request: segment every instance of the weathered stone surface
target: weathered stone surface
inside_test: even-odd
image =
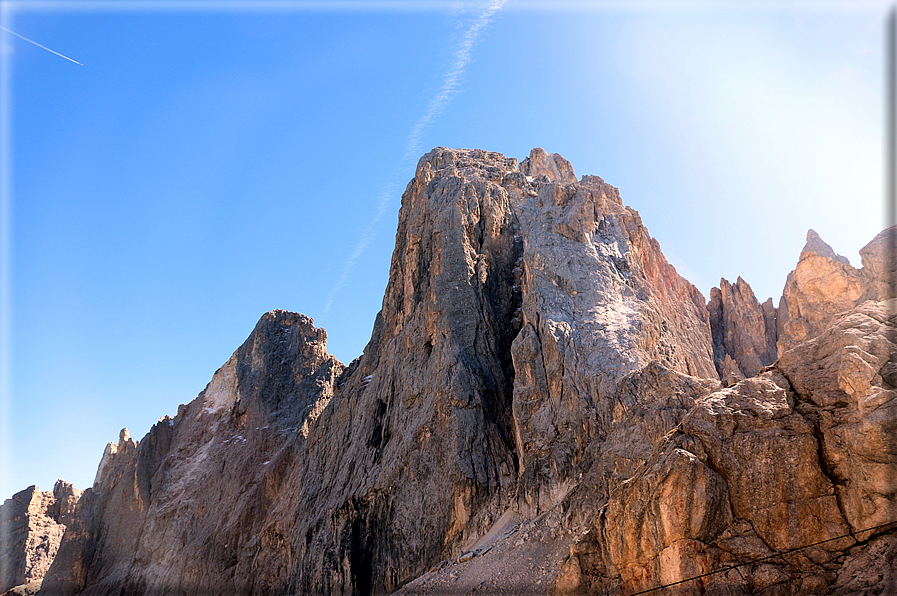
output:
[[[775,312],[770,299],[762,305],[756,299],[750,286],[739,276],[734,286],[724,279],[720,279],[720,287],[711,289],[708,307],[713,343],[714,361],[721,378],[729,376],[742,378],[756,376],[762,368],[773,363],[777,358]]]
[[[576,487],[561,506],[568,511],[567,525],[574,527],[591,520],[605,503],[609,495],[644,466],[645,462],[650,459],[658,443],[679,424],[700,398],[719,388],[719,383],[712,380],[694,378],[665,368],[657,360],[621,379],[614,392],[603,401],[596,425],[599,431],[587,447],[581,467],[584,472]]]
[[[662,440],[646,465],[611,493],[606,506],[583,536],[590,546],[578,555],[581,576],[576,583],[590,588],[576,593],[631,593],[710,573],[703,579],[678,585],[681,593],[746,594],[768,589],[781,594],[828,593],[880,593],[891,576],[883,554],[897,535],[892,523],[897,517],[897,460],[893,440],[897,428],[897,409],[893,408],[895,394],[874,371],[897,352],[894,345],[895,321],[886,303],[866,302],[834,321],[823,333],[784,353],[775,366],[757,376],[699,398],[675,430]],[[768,559],[773,553],[796,550],[791,556]],[[870,366],[856,370],[854,355]],[[762,565],[749,564],[757,559],[767,559]],[[725,568],[741,564],[736,573]],[[843,381],[855,374],[861,380]],[[600,560],[601,566],[582,561]],[[890,531],[889,538],[874,538]]]
[[[897,519],[897,447],[893,438],[897,435],[897,392],[880,374],[887,363],[897,360],[897,323],[893,303],[868,301],[842,316],[827,330],[814,339],[785,352],[779,359],[779,367],[805,402],[800,407],[815,423],[817,431],[822,437],[822,451],[828,473],[835,479],[840,502],[849,523],[855,531]]]
[[[114,593],[169,594],[179,592],[196,594],[250,592],[243,567],[256,560],[257,542],[266,533],[265,512],[282,488],[295,452],[305,439],[304,434],[331,397],[337,377],[345,368],[325,352],[326,335],[305,316],[275,310],[263,316],[251,335],[193,402],[180,408],[176,418],[163,417],[138,444],[123,429],[118,442],[107,447],[93,487],[85,491],[54,562],[46,576],[41,594],[103,594]]]
[[[513,286],[513,269],[520,252],[509,198],[500,183],[507,172],[516,169],[516,161],[494,153],[437,149],[423,157],[404,195],[389,282],[371,340],[322,418],[321,433],[310,435],[308,466],[297,506],[331,513],[297,521],[296,564],[289,586],[305,593],[388,593],[442,559],[458,555],[466,542],[484,533],[502,511],[516,477],[511,412],[513,372],[509,348],[517,329],[511,321],[521,299]],[[334,442],[345,447],[336,452]]]
[[[874,538],[866,544],[849,549],[847,558],[838,571],[838,576],[831,592],[834,596],[868,596],[897,593],[897,568],[894,563],[897,559],[897,535],[893,534]]]
[[[0,594],[16,587],[16,593],[35,593],[39,587],[44,575],[54,559],[66,527],[70,522],[82,492],[63,480],[58,480],[52,492],[39,491],[36,486],[32,486],[14,495],[0,506],[0,546],[2,546],[0,572]]]
[[[535,514],[557,504],[572,487],[584,449],[602,430],[596,424],[604,403],[623,376],[657,359],[665,367],[686,374],[715,378],[709,324],[703,297],[666,262],[656,241],[649,236],[637,212],[623,205],[617,190],[596,176],[586,176],[577,184],[530,182],[511,172],[505,182],[519,226],[522,255],[516,266],[521,297],[520,328],[511,349],[514,366],[514,423],[521,478],[517,488],[521,505]]]
[[[494,593],[623,594],[710,573],[698,583],[681,583],[667,593],[796,594],[866,589],[891,552],[874,526],[894,519],[895,411],[894,319],[877,277],[891,272],[880,237],[864,249],[864,269],[856,271],[811,233],[779,309],[758,302],[745,282],[722,283],[706,307],[702,296],[669,265],[634,210],[624,206],[616,189],[593,175],[577,180],[567,160],[536,148],[524,162],[486,151],[435,149],[423,157],[403,197],[388,286],[367,348],[348,368],[325,353],[325,334],[304,316],[280,311],[269,312],[196,400],[163,419],[138,444],[126,432],[105,449],[94,486],[78,501],[57,556],[44,581],[44,594],[455,594]]]
[[[894,275],[895,267],[894,236],[897,232],[897,228],[892,227],[882,232],[860,251],[864,267],[859,270],[852,267],[847,259],[835,253],[813,230],[809,230],[806,243],[795,270],[788,276],[777,313],[778,354],[824,331],[835,317],[868,300],[882,301],[895,297]]]
[[[552,594],[618,594],[645,590],[706,574],[704,578],[667,587],[663,593],[749,594],[868,594],[893,592],[893,557],[887,558],[897,535],[891,522],[897,519],[897,466],[893,438],[897,433],[897,413],[894,408],[895,305],[891,302],[864,302],[828,319],[826,327],[786,350],[774,367],[727,388],[695,397],[695,406],[667,438],[652,438],[657,450],[644,467],[630,469],[631,478],[608,490],[591,479],[603,463],[596,459],[561,507],[568,509],[569,529],[579,533],[553,580]],[[603,450],[632,432],[628,428],[604,426],[610,439],[600,446]],[[817,300],[836,303],[844,297],[821,294]],[[639,394],[659,395],[659,387],[643,387]],[[794,554],[751,563],[794,548]],[[597,510],[593,524],[580,522]],[[761,311],[769,322],[769,300]],[[832,304],[821,305],[833,313]]]
[[[577,181],[572,165],[568,161],[558,154],[554,153],[549,156],[542,148],[534,148],[531,152],[529,157],[523,160],[520,164],[519,170],[525,177],[534,178],[544,175],[549,182],[558,182],[564,184],[571,184]]]
[[[859,251],[860,253],[863,271],[872,288],[870,299],[882,301],[897,297],[897,225],[881,231],[872,241]]]
[[[700,399],[676,432],[662,442],[659,451],[644,468],[614,494],[596,524],[605,556],[625,593],[652,588],[708,573],[744,556],[752,558],[838,536],[848,529],[839,511],[831,484],[820,470],[812,427],[789,407],[786,391],[767,377],[751,378]],[[746,593],[764,580],[741,573],[740,579],[712,576],[688,586],[680,586],[684,593],[694,593],[699,585],[712,594],[725,587],[730,593]],[[764,574],[792,579],[795,570],[783,571],[774,566]]]

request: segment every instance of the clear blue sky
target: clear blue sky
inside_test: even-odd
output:
[[[348,364],[367,343],[386,283],[401,196],[419,155],[436,146],[483,148],[523,159],[535,145],[569,158],[578,174],[597,174],[620,189],[624,202],[637,210],[671,262],[706,295],[721,277],[748,280],[760,300],[778,299],[810,227],[858,266],[857,251],[883,227],[883,31],[888,2],[535,2],[508,0],[503,4],[440,2],[133,3],[117,2],[2,2],[2,26],[80,62],[82,67],[7,33],[0,32],[6,90],[7,236],[7,313],[0,499],[33,483],[47,491],[60,476],[83,489],[91,484],[104,447],[125,425],[138,440],[158,418],[193,400],[268,309],[281,308],[306,313],[328,331],[330,352]]]

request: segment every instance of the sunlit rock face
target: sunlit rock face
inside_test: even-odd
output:
[[[858,274],[813,240],[786,289],[788,322],[769,304],[760,305],[745,282],[722,283],[707,307],[701,294],[677,273],[616,189],[594,175],[578,178],[563,157],[536,148],[522,161],[485,151],[437,148],[422,157],[403,197],[389,279],[368,347],[347,367],[326,353],[326,333],[301,314],[269,312],[195,400],[162,420],[138,443],[125,432],[103,454],[94,486],[83,495],[43,585],[43,594],[462,594],[489,593],[616,594],[654,587],[816,541],[828,541],[802,559],[775,560],[738,575],[716,574],[702,585],[711,593],[802,593],[855,586],[871,577],[858,569],[886,562],[890,547],[832,538],[885,521],[893,512],[893,456],[884,440],[894,428],[893,320],[876,277],[890,271],[880,238],[864,251],[864,269]],[[843,286],[862,290],[849,300],[825,292]]]
[[[716,348],[723,345],[727,361],[739,367],[728,386],[702,395],[671,433],[658,442],[648,461],[616,490],[590,524],[580,526],[563,573],[555,583],[555,594],[632,593],[667,585],[673,594],[881,594],[896,590],[893,562],[897,508],[897,392],[897,336],[893,285],[877,276],[891,274],[881,252],[893,228],[882,233],[862,251],[865,266],[858,271],[832,252],[812,231],[797,268],[786,283],[786,323],[779,327],[778,359],[758,371],[743,368],[752,352],[736,346],[769,346],[770,324],[760,325],[762,313],[745,283],[740,292],[723,282],[709,304]],[[728,322],[722,314],[727,309],[747,313]],[[728,326],[742,335],[737,339],[715,332]],[[769,558],[777,552],[794,550],[793,556]]]
[[[14,495],[0,506],[0,560],[4,563],[0,567],[0,594],[15,588],[17,593],[24,594],[36,593],[47,570],[54,559],[67,525],[71,522],[71,518],[82,492],[63,480],[58,480],[52,491],[40,491],[36,486],[32,486]]]
[[[517,506],[532,516],[558,504],[583,471],[582,461],[590,445],[601,439],[613,414],[612,399],[621,378],[655,360],[668,369],[698,377],[715,378],[709,320],[702,295],[667,263],[657,242],[648,235],[637,212],[623,205],[618,190],[593,175],[576,182],[569,164],[559,156],[548,157],[536,150],[521,165],[521,173],[509,172],[502,181],[514,207],[522,253],[515,270],[521,298],[519,320],[520,329],[513,341],[515,438],[520,468]],[[526,175],[527,171],[545,172],[535,177]]]
[[[834,317],[868,300],[886,300],[894,297],[894,242],[895,232],[892,228],[882,232],[860,251],[864,267],[860,269],[853,268],[847,259],[835,253],[813,230],[809,230],[806,244],[803,249],[797,266],[788,276],[778,310],[777,330],[779,355],[800,342],[814,337],[825,330]]]

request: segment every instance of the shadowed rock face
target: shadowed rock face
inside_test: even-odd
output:
[[[92,488],[85,491],[54,562],[43,581],[42,594],[173,593],[207,594],[252,589],[250,564],[258,559],[244,553],[253,553],[271,532],[266,523],[266,512],[279,495],[307,431],[332,396],[337,377],[346,368],[325,352],[326,335],[305,316],[274,310],[263,316],[248,339],[213,377],[206,389],[191,403],[180,407],[176,418],[163,417],[138,444],[123,429],[118,444],[108,445]]]
[[[848,318],[812,319],[816,344],[805,337],[783,352],[776,369],[760,372],[774,353],[775,308],[759,305],[743,280],[722,289],[709,311],[701,294],[670,267],[635,211],[623,205],[617,190],[593,175],[577,181],[569,161],[536,148],[522,163],[496,153],[438,148],[423,156],[405,192],[383,305],[364,353],[347,368],[325,352],[326,334],[303,315],[272,310],[194,401],[162,420],[137,444],[123,431],[118,443],[107,446],[93,487],[84,493],[42,587],[45,594],[386,594],[437,594],[500,590],[522,593],[611,593],[718,567],[728,560],[795,545],[885,519],[894,493],[885,472],[893,462],[868,450],[858,434],[873,425],[881,438],[891,429],[890,318],[872,301]],[[751,578],[750,590],[779,573],[804,581],[810,571],[785,566]],[[724,389],[719,380],[720,355],[738,375],[750,377]],[[869,271],[888,270],[875,246],[868,251]],[[803,379],[818,362],[836,372]],[[851,564],[886,559],[886,546]],[[799,306],[809,293],[799,282],[791,300]],[[860,581],[843,575],[826,579],[825,586]],[[466,552],[488,542],[488,552]]]
[[[711,290],[708,308],[712,332],[714,361],[721,378],[728,380],[756,376],[762,368],[773,363],[776,358],[776,311],[770,299],[762,305],[757,301],[751,287],[739,276],[734,286],[722,278],[719,287]]]

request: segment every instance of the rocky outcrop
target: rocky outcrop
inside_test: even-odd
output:
[[[574,594],[631,592],[707,573],[707,593],[808,593],[861,586],[892,552],[879,539],[887,530],[865,531],[894,519],[893,452],[884,439],[894,431],[894,320],[880,300],[889,287],[877,278],[891,270],[880,238],[864,250],[864,269],[858,273],[812,237],[786,289],[785,323],[770,302],[760,305],[745,282],[722,283],[707,307],[701,294],[671,267],[634,210],[623,205],[617,190],[594,175],[577,179],[569,162],[537,148],[522,162],[486,151],[437,148],[423,157],[404,194],[384,302],[363,355],[346,367],[326,353],[326,334],[304,315],[272,310],[194,401],[162,420],[138,443],[125,431],[104,453],[94,486],[83,495],[42,587],[45,594],[431,594],[488,592]],[[770,557],[790,548],[801,554]]]
[[[73,514],[82,492],[63,480],[58,480],[52,491],[40,491],[36,486],[32,486],[14,495],[0,506],[0,546],[2,550],[0,554],[0,594],[16,588],[12,593],[36,593],[47,570],[54,559],[66,527],[71,523]]]
[[[767,350],[765,366],[749,377],[724,388],[671,373],[655,362],[619,381],[618,394],[631,396],[616,403],[613,419],[603,421],[604,439],[594,441],[596,457],[589,458],[582,478],[562,502],[535,519],[512,527],[505,538],[471,559],[454,561],[410,584],[401,594],[474,594],[487,589],[550,594],[629,594],[663,587],[663,593],[696,594],[881,594],[896,591],[892,552],[897,541],[897,451],[893,447],[897,429],[895,361],[897,333],[894,301],[861,301],[858,305],[830,317],[826,328],[786,349],[777,361]],[[730,306],[731,328],[746,329],[746,322],[762,321],[768,338],[771,318],[742,281],[742,291],[719,295],[717,313]],[[867,288],[875,286],[874,268],[864,263],[862,275]],[[836,312],[841,295],[822,296],[829,312]],[[709,305],[713,329],[726,328]],[[531,564],[552,557],[563,557],[557,565]],[[745,333],[739,340],[761,337],[765,334]],[[752,311],[752,316],[734,316],[738,309]],[[496,576],[506,568],[514,579]]]
[[[325,414],[328,437],[346,445],[344,453],[335,453],[323,439],[308,457],[319,466],[306,474],[327,479],[327,488],[300,500],[335,513],[319,521],[302,520],[294,535],[313,535],[311,544],[295,546],[303,561],[291,584],[310,593],[333,591],[387,592],[427,570],[434,562],[459,555],[466,545],[484,536],[510,506],[528,518],[560,502],[580,476],[588,447],[600,432],[599,418],[613,415],[600,405],[622,377],[656,358],[685,373],[691,370],[714,375],[708,326],[700,294],[669,266],[633,211],[623,206],[615,189],[594,177],[572,184],[572,168],[557,155],[530,181],[527,174],[548,158],[537,149],[520,169],[514,160],[489,152],[436,149],[422,158],[404,196],[388,287],[371,341]],[[349,555],[333,536],[359,544]],[[336,573],[324,567],[329,558],[344,562]],[[356,499],[346,504],[346,492]]]
[[[897,226],[893,226],[882,231],[868,244],[859,251],[861,256],[862,270],[871,288],[869,298],[877,300],[886,300],[897,296],[897,245]]]
[[[811,229],[807,235],[807,242],[802,251],[797,266],[788,276],[778,310],[777,329],[779,355],[802,341],[810,339],[824,331],[835,317],[868,300],[885,300],[895,297],[894,287],[894,238],[897,228],[890,228],[881,233],[860,251],[864,267],[859,270],[852,267],[847,259],[837,254]]]
[[[578,184],[565,183],[569,176],[540,183],[510,171],[503,181],[518,220],[522,255],[514,270],[520,294],[519,330],[511,349],[514,366],[514,429],[520,469],[518,488],[519,506],[535,515],[557,504],[572,487],[587,446],[603,433],[605,421],[612,416],[607,405],[621,377],[656,360],[669,369],[694,376],[715,378],[709,324],[702,295],[667,263],[656,241],[649,236],[637,212],[623,205],[617,190],[596,176],[585,176]],[[535,149],[528,160],[537,163],[545,159]]]
[[[253,564],[258,571],[256,582],[264,582],[282,561],[282,556],[257,556],[277,535],[277,524],[267,524],[266,513],[281,490],[308,432],[332,396],[338,377],[346,368],[325,352],[326,334],[303,315],[274,310],[263,316],[248,339],[215,374],[206,389],[191,403],[180,407],[176,418],[163,417],[138,444],[124,429],[117,444],[107,446],[92,488],[85,491],[54,562],[44,580],[41,594],[87,594],[130,593],[167,594],[179,592],[195,594],[264,591],[253,587]]]
[[[566,159],[556,153],[549,155],[542,148],[534,148],[529,156],[520,162],[519,171],[531,182],[538,177],[545,176],[544,181],[568,184],[578,182],[572,166]]]
[[[560,157],[537,149],[521,164],[493,152],[439,149],[423,157],[404,195],[388,287],[366,352],[334,382],[342,366],[328,360],[315,332],[281,314],[266,315],[248,341],[215,376],[207,389],[174,419],[163,419],[139,444],[124,435],[106,450],[94,488],[85,496],[80,525],[67,535],[48,586],[61,592],[109,593],[123,586],[142,593],[162,593],[175,587],[188,592],[224,586],[237,592],[387,593],[484,534],[509,506],[533,516],[561,502],[594,456],[588,450],[614,412],[605,405],[623,378],[655,360],[671,370],[715,378],[709,326],[702,296],[667,263],[634,211],[623,206],[616,190],[595,176],[576,182],[571,165]],[[298,325],[301,340],[318,347],[312,356],[282,334]],[[140,531],[122,531],[124,519],[139,527]],[[239,453],[242,445],[251,446],[252,458]]]
[[[719,288],[712,288],[708,308],[712,333],[714,362],[721,378],[729,384],[736,379],[756,376],[762,368],[773,363],[777,357],[776,340],[776,311],[770,299],[761,305],[748,284],[739,276],[734,285],[721,278]]]
[[[894,313],[894,302],[867,301],[837,318],[827,330],[815,338],[787,351],[780,357],[778,367],[788,379],[801,401],[795,408],[814,424],[814,431],[819,436],[822,467],[832,479],[842,511],[853,531],[897,520],[897,446],[894,441],[897,431],[897,392],[895,388],[894,363],[897,359],[897,317]]]
[[[821,333],[835,317],[868,300],[886,300],[895,297],[895,238],[897,227],[882,232],[860,251],[863,267],[859,270],[852,267],[847,259],[837,254],[812,230],[808,230],[807,239],[796,268],[787,278],[779,308],[774,307],[771,298],[760,305],[748,284],[740,276],[734,285],[722,278],[718,288],[711,289],[708,307],[713,339],[714,362],[720,376],[730,384],[744,378],[756,376],[762,368],[771,364],[786,350]]]
[[[897,355],[895,320],[883,303],[867,302],[840,318],[818,337],[787,352],[766,372],[700,399],[672,435],[665,439],[644,469],[620,486],[594,525],[601,556],[611,570],[603,587],[630,593],[701,576],[705,577],[680,587],[684,593],[745,594],[765,590],[785,594],[830,593],[833,588],[853,581],[854,561],[874,536],[895,529],[887,524],[897,519],[897,453],[891,440],[897,427],[897,393],[877,374],[890,356]],[[856,390],[842,379],[856,372],[854,356],[859,352],[869,357]],[[866,558],[880,579],[889,574],[889,563],[879,556]],[[775,553],[797,550],[789,556],[773,557]],[[882,583],[875,583],[875,591],[887,587]]]

